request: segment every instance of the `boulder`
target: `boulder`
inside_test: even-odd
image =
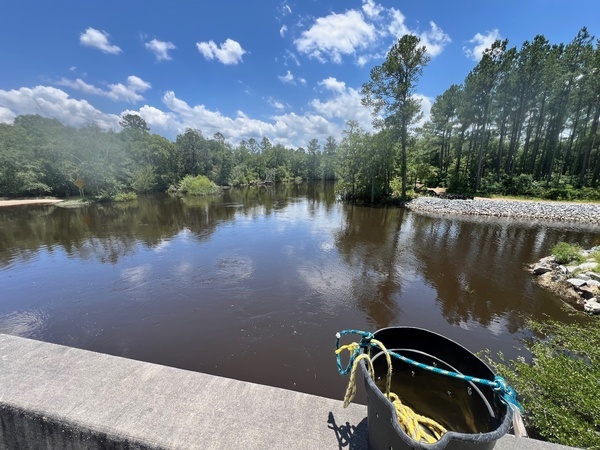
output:
[[[573,273],[576,269],[577,271],[578,266],[566,266],[565,269],[566,269],[566,273],[569,274]]]
[[[600,314],[600,303],[595,299],[589,299],[591,300],[586,300],[584,304],[584,311],[595,314]]]
[[[587,263],[583,263],[578,266],[577,265],[577,269],[582,270],[589,270],[594,269],[600,265],[596,262],[585,262]]]
[[[583,298],[587,300],[595,298],[595,297],[598,293],[598,288],[594,286],[590,286],[584,285],[585,286],[580,286],[579,289]]]
[[[586,281],[581,279],[575,278],[569,278],[571,279],[567,279],[566,281],[573,286],[578,288],[586,284]]]
[[[546,265],[542,264],[538,264],[533,267],[533,273],[537,275],[539,275],[550,272],[553,270],[552,268]]]
[[[597,281],[593,279],[589,279],[591,280],[587,280],[586,283],[588,286],[592,286],[599,287],[600,289],[600,281]]]
[[[600,281],[600,275],[599,273],[591,272],[586,272],[586,276],[587,275],[592,279],[599,281]]]

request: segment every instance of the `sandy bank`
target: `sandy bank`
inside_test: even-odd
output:
[[[5,206],[27,205],[32,204],[51,204],[58,203],[64,201],[64,199],[50,198],[45,198],[43,199],[31,199],[9,200],[0,200],[0,207]]]

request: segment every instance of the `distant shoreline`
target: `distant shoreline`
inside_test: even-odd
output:
[[[38,199],[26,199],[4,200],[0,200],[0,207],[7,206],[29,205],[32,204],[53,204],[65,201],[64,199],[52,198],[40,198]]]

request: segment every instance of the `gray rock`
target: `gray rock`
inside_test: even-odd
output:
[[[548,266],[544,265],[535,265],[533,269],[533,273],[539,275],[553,271],[552,270],[552,268]]]
[[[576,270],[577,270],[578,266],[566,266],[566,270],[567,274],[571,274],[572,273]]]
[[[555,269],[559,272],[563,274],[567,274],[567,269],[564,265],[560,265]]]
[[[585,285],[586,283],[586,281],[581,279],[575,278],[571,278],[566,280],[568,283],[575,287],[579,287]]]
[[[600,275],[599,273],[591,272],[586,272],[586,276],[587,275],[592,279],[599,281],[600,281]]]
[[[596,295],[598,292],[598,288],[594,286],[582,286],[580,287],[579,288],[580,292],[584,299],[588,300],[593,299],[594,299]]]
[[[589,312],[595,314],[600,314],[600,303],[595,299],[589,299],[591,300],[586,300],[584,304],[584,311]]]
[[[589,287],[590,286],[600,287],[600,281],[599,281],[593,279],[589,279],[591,280],[587,280],[586,283]]]
[[[578,266],[577,267],[578,270],[587,270],[594,269],[600,265],[596,262],[587,262],[582,264],[581,264]]]
[[[588,275],[582,274],[581,273],[576,275],[577,279],[585,280],[586,282],[591,279],[590,278]]]

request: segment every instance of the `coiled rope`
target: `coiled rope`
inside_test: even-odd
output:
[[[501,376],[496,376],[493,381],[462,374],[427,365],[411,359],[392,351],[387,350],[383,344],[375,338],[373,333],[353,329],[342,331],[336,334],[336,359],[338,370],[341,375],[351,375],[344,399],[344,407],[348,406],[354,398],[356,391],[356,372],[359,361],[366,359],[370,376],[374,379],[374,371],[370,356],[366,353],[361,353],[361,349],[375,348],[381,350],[385,355],[388,368],[387,372],[385,397],[395,406],[400,426],[408,435],[417,442],[436,443],[447,430],[434,420],[418,414],[402,403],[396,394],[390,392],[392,372],[391,356],[404,362],[441,375],[452,377],[490,387],[513,412],[513,424],[516,435],[527,436],[520,414],[522,409],[516,397],[516,393]],[[342,335],[355,334],[361,337],[360,341],[345,345],[340,347],[340,339]],[[341,353],[346,350],[350,353],[348,365],[344,368],[341,361]]]

